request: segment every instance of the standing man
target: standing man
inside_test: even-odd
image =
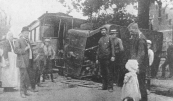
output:
[[[51,45],[50,41],[52,40],[49,39],[45,39],[45,44],[43,48],[46,60],[46,65],[44,69],[43,76],[43,82],[45,82],[45,78],[46,74],[50,74],[51,76],[51,81],[54,82],[53,75],[53,59],[55,59],[55,56],[56,54],[52,46]]]
[[[151,71],[151,67],[153,63],[154,59],[154,53],[152,49],[151,51],[151,46],[152,42],[149,40],[147,40],[148,56],[149,60],[149,67],[146,75],[148,75],[146,76],[150,78],[147,78],[147,88],[150,89],[150,83]]]
[[[27,94],[27,91],[28,85],[30,82],[27,69],[29,68],[29,63],[31,58],[32,60],[32,52],[30,44],[28,40],[29,35],[29,31],[28,27],[23,27],[22,31],[21,32],[20,38],[16,41],[15,46],[15,52],[17,55],[17,67],[19,67],[20,71],[20,91],[21,97],[25,98]]]
[[[149,63],[148,54],[147,44],[145,36],[144,36],[140,30],[139,31],[138,24],[136,23],[131,23],[128,27],[128,29],[130,33],[131,38],[130,39],[130,50],[129,59],[136,59],[139,65],[139,69],[137,75],[138,77],[139,87],[141,94],[141,101],[148,101],[146,86],[146,81],[145,83],[146,76],[146,72],[148,68]]]
[[[151,46],[152,42],[149,40],[147,40],[147,46],[148,50],[149,62],[149,66],[151,66],[154,60],[154,53],[152,49],[151,50]]]
[[[172,63],[173,57],[173,46],[172,42],[169,42],[169,46],[167,50],[167,56],[165,61],[162,65],[161,67],[162,69],[162,76],[164,79],[165,75],[165,69],[168,64],[169,66],[169,70],[170,72],[169,77],[171,78],[173,75],[173,61]]]
[[[121,55],[124,50],[123,43],[122,45],[122,41],[119,37],[118,39],[118,32],[119,34],[118,29],[112,29],[110,32],[112,43],[113,41],[112,45],[114,45],[111,47],[114,47],[115,60],[113,64],[114,66],[113,65],[114,69],[114,71],[115,75],[114,73],[116,81],[118,84],[119,86],[119,81],[121,73],[122,75],[121,64],[122,60],[121,59]]]
[[[102,80],[103,85],[102,86],[102,90],[106,90],[108,89],[111,93],[113,90],[113,67],[110,66],[110,61],[114,61],[115,58],[113,57],[115,56],[114,53],[114,47],[111,46],[114,46],[110,44],[112,43],[108,34],[107,33],[107,28],[104,27],[100,29],[102,36],[99,41],[98,44],[98,49],[96,59],[96,61],[97,65],[99,60],[100,65]]]
[[[40,84],[40,78],[43,72],[43,68],[45,67],[46,63],[45,59],[44,48],[43,50],[44,45],[42,41],[38,41],[37,44],[36,48],[35,46],[34,57],[35,55],[34,60],[34,67],[36,71],[35,74],[35,82],[38,86],[42,86]]]

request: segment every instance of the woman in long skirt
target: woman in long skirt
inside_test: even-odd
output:
[[[7,39],[3,41],[3,46],[4,44],[3,48],[2,61],[3,66],[2,64],[2,72],[1,70],[2,75],[1,73],[2,86],[4,89],[4,91],[8,90],[8,88],[12,88],[19,87],[19,72],[17,67],[16,66],[16,62],[17,56],[14,52],[14,42],[12,33],[7,33],[6,38]]]

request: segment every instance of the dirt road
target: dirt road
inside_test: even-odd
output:
[[[31,93],[31,95],[26,97],[27,98],[21,98],[19,94],[19,91],[9,92],[5,92],[1,94],[0,95],[0,101],[120,101],[121,88],[114,86],[114,92],[109,92],[106,90],[100,90],[100,86],[95,86],[89,87],[91,86],[85,87],[79,86],[75,83],[78,81],[73,82],[76,84],[67,83],[65,83],[63,82],[67,80],[66,79],[62,77],[58,77],[55,81],[57,82],[53,83],[48,80],[41,85],[44,87],[38,87],[38,89],[39,91],[35,93]],[[150,94],[149,97],[149,101],[170,101],[168,100],[170,99],[166,97],[162,97],[154,94]],[[172,101],[173,101],[173,100],[169,100]],[[83,84],[83,81],[82,82]]]

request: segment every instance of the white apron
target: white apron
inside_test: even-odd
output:
[[[9,41],[11,48],[12,51],[10,52],[8,52],[9,65],[4,66],[3,68],[2,66],[2,73],[1,77],[2,75],[1,81],[2,79],[2,87],[15,87],[13,88],[17,87],[18,88],[20,84],[18,83],[20,82],[19,79],[20,81],[19,76],[19,70],[16,66],[17,56],[14,52],[14,50],[12,46],[10,41]],[[5,60],[4,62],[6,62]],[[3,64],[5,65],[5,63]]]

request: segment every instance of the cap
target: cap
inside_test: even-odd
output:
[[[21,32],[25,31],[29,31],[29,28],[27,27],[23,27]]]
[[[50,42],[50,39],[46,39],[43,41],[47,42]]]
[[[111,32],[110,33],[114,34],[119,32],[118,31],[117,29],[113,29],[109,31]]]
[[[153,43],[149,40],[147,40],[148,45],[149,44],[151,44]]]

